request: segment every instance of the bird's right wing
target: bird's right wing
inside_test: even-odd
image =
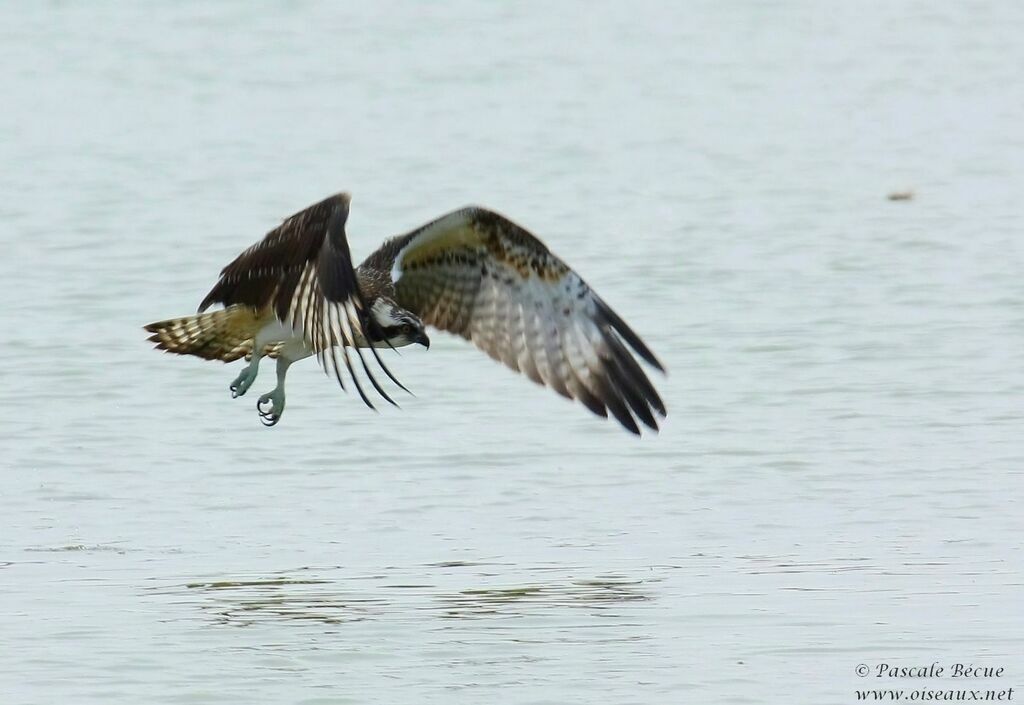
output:
[[[497,213],[477,206],[450,213],[386,245],[386,251],[395,251],[390,268],[399,303],[420,316],[425,323],[461,335],[496,360],[567,397],[578,399],[593,413],[606,417],[609,412],[628,430],[639,435],[638,420],[653,430],[658,430],[656,416],[666,416],[664,403],[628,348],[658,370],[664,369],[643,341],[580,276],[530,232]]]
[[[222,270],[219,280],[199,306],[200,312],[216,302],[225,306],[246,305],[258,310],[271,306],[278,321],[302,335],[326,372],[332,372],[344,389],[338,355],[339,348],[343,360],[363,401],[373,409],[353,370],[348,349],[353,348],[374,388],[390,403],[395,404],[374,378],[359,349],[358,342],[372,338],[369,333],[374,323],[356,278],[345,230],[350,200],[348,193],[339,193],[296,213],[240,255]],[[404,389],[379,358],[375,348],[370,347],[372,354],[390,379]]]

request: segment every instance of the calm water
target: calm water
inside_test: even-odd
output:
[[[975,660],[1008,668],[996,686],[1024,688],[1022,469],[1024,465],[1024,248],[1019,205],[1024,186],[1024,9],[1014,3],[817,3],[720,3],[374,4],[374,10],[330,3],[133,5],[12,2],[0,10],[3,105],[0,115],[0,274],[6,358],[0,369],[0,703],[675,703],[854,702],[857,663]],[[638,440],[504,370],[460,340],[442,337],[389,363],[417,395],[373,415],[306,361],[290,373],[288,415],[271,431],[259,426],[253,396],[273,386],[268,373],[242,401],[228,398],[236,367],[155,354],[144,341],[142,323],[192,311],[224,263],[290,212],[346,187],[355,193],[349,238],[359,258],[390,236],[468,202],[487,203],[531,227],[588,279],[650,343],[671,372],[658,382],[671,413],[662,435]],[[913,201],[888,202],[888,192],[911,189]]]

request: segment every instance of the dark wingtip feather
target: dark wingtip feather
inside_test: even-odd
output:
[[[600,399],[618,422],[627,430],[638,436],[642,435],[640,430],[632,416],[611,381],[605,376],[601,376],[598,380]]]
[[[342,347],[343,358],[349,373],[360,397],[367,407],[376,412],[376,408],[366,395],[351,364],[350,356],[347,351],[347,347],[343,344]]]
[[[391,381],[404,391],[412,396],[416,396],[393,375],[380,357],[375,347],[371,346],[370,349],[375,359],[385,373]]]
[[[600,314],[630,346],[640,356],[647,362],[662,373],[667,374],[663,365],[641,339],[618,314],[602,300],[598,299],[597,304]]]
[[[634,415],[646,426],[657,433],[658,430],[657,423],[652,413],[648,398],[643,393],[631,380],[623,367],[615,358],[605,360],[605,365],[610,383],[620,397],[628,406]]]
[[[358,347],[356,347],[355,351],[367,376],[375,390],[388,402],[397,408],[400,408],[398,404],[386,393],[374,377],[367,364],[366,361]]]
[[[606,335],[606,342],[612,352],[612,358],[616,364],[622,383],[631,389],[635,390],[643,400],[645,407],[649,406],[663,418],[667,416],[667,410],[660,396],[640,366],[613,332]]]
[[[616,418],[625,429],[638,437],[643,436],[635,421],[627,413],[624,418],[616,414]]]

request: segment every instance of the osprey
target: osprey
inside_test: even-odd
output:
[[[270,427],[279,421],[285,407],[285,377],[290,364],[315,354],[326,373],[333,373],[344,390],[342,362],[365,404],[374,408],[353,367],[351,349],[375,392],[395,405],[373,375],[362,351],[367,349],[390,380],[405,390],[380,359],[378,349],[418,343],[429,348],[426,325],[464,336],[494,359],[569,398],[578,400],[594,413],[606,418],[609,412],[628,430],[639,435],[637,420],[657,432],[656,415],[667,415],[661,398],[627,347],[661,372],[665,370],[643,341],[571,268],[528,231],[491,210],[471,206],[450,213],[404,235],[391,238],[357,267],[353,266],[345,229],[351,198],[341,192],[294,214],[226,266],[194,315],[145,325],[159,350],[230,362],[244,357],[250,361],[229,387],[234,398],[244,395],[255,381],[262,357],[276,358],[277,386],[256,402],[261,421]],[[204,314],[213,303],[224,307]]]

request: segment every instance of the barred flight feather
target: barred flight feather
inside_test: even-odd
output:
[[[577,399],[600,417],[611,414],[629,431],[640,434],[637,420],[652,430],[658,430],[657,416],[667,416],[664,403],[626,346],[656,369],[665,370],[642,340],[571,268],[528,231],[500,215],[482,208],[470,207],[446,215],[409,234],[389,241],[361,266],[390,270],[399,304],[421,316],[425,323],[466,337],[495,360],[566,397]]]

